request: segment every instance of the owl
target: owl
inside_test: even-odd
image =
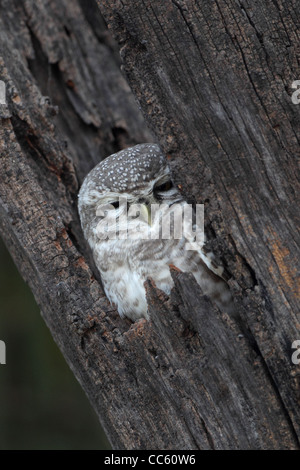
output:
[[[78,197],[78,207],[82,228],[93,254],[96,265],[100,272],[105,292],[110,302],[115,304],[120,316],[125,316],[135,321],[143,317],[149,319],[144,283],[147,278],[152,278],[157,287],[169,295],[173,285],[170,269],[171,264],[182,271],[192,273],[204,293],[222,310],[230,313],[232,306],[232,300],[229,288],[223,277],[223,268],[216,265],[213,256],[205,251],[203,244],[193,245],[193,233],[186,235],[183,230],[181,235],[174,237],[175,218],[171,219],[169,236],[162,236],[164,219],[175,206],[184,210],[188,204],[177,187],[173,183],[167,161],[158,145],[147,143],[125,149],[106,158],[90,171],[82,184]]]

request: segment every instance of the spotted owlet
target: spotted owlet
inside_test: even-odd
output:
[[[222,278],[223,268],[216,266],[212,258],[200,248],[188,249],[187,245],[192,238],[183,234],[178,237],[172,235],[163,237],[161,231],[164,221],[163,215],[176,206],[183,209],[188,205],[177,188],[172,182],[167,162],[159,146],[155,144],[140,144],[111,155],[97,165],[86,177],[79,192],[78,208],[84,234],[91,248],[96,265],[100,272],[105,292],[109,300],[115,304],[121,316],[126,316],[135,321],[142,317],[148,318],[147,304],[144,283],[147,278],[152,278],[158,287],[168,295],[173,285],[169,266],[174,265],[182,271],[193,273],[204,293],[212,298],[221,309],[230,312],[232,302],[229,288]],[[176,225],[172,218],[171,229]],[[165,213],[156,209],[164,207]]]

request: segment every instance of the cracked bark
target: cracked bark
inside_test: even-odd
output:
[[[231,276],[230,285],[240,312],[239,323],[218,311],[202,293],[191,275],[172,270],[175,287],[170,299],[155,289],[150,280],[146,285],[152,322],[141,321],[134,324],[120,319],[103,294],[101,283],[83,239],[76,210],[76,194],[83,177],[94,164],[114,151],[136,143],[153,140],[142,119],[127,84],[120,73],[116,46],[107,32],[93,2],[64,0],[60,2],[0,0],[0,77],[7,86],[7,106],[1,106],[0,150],[0,231],[23,276],[29,284],[41,308],[42,314],[62,352],[90,399],[114,448],[141,449],[299,449],[299,368],[291,362],[291,344],[299,335],[297,262],[298,244],[296,201],[298,185],[296,177],[299,146],[298,108],[290,101],[290,85],[296,78],[299,55],[296,26],[299,15],[293,2],[273,2],[264,0],[256,6],[244,1],[207,3],[186,0],[139,2],[102,0],[99,4],[102,14],[119,44],[125,73],[147,121],[168,157],[175,180],[189,198],[206,205],[206,222],[211,246],[222,260]]]

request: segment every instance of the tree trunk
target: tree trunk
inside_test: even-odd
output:
[[[299,286],[297,276],[298,243],[296,202],[298,185],[296,177],[299,137],[298,108],[291,100],[291,84],[297,77],[297,13],[295,2],[263,0],[256,4],[240,1],[201,2],[189,0],[100,0],[99,8],[120,45],[124,71],[151,129],[168,157],[175,181],[189,198],[206,205],[206,222],[210,243],[232,276],[229,282],[241,316],[238,322],[218,310],[202,293],[192,275],[172,271],[175,287],[169,299],[148,280],[147,289],[151,320],[134,323],[121,319],[108,302],[79,227],[76,203],[78,186],[89,169],[102,158],[123,147],[155,139],[145,126],[129,90],[120,73],[115,48],[92,1],[0,0],[0,79],[6,83],[7,105],[0,105],[0,231],[24,278],[28,281],[53,336],[93,405],[114,449],[298,449],[300,429],[299,408],[299,367],[291,361],[293,340],[299,339]]]

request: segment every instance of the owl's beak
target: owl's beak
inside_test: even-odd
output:
[[[148,223],[149,226],[151,226],[151,206],[152,205],[143,203],[142,205],[141,203],[140,214],[141,216],[146,223]]]
[[[145,198],[140,198],[138,201],[139,206],[140,204],[140,216],[150,227],[151,225],[151,200]]]

